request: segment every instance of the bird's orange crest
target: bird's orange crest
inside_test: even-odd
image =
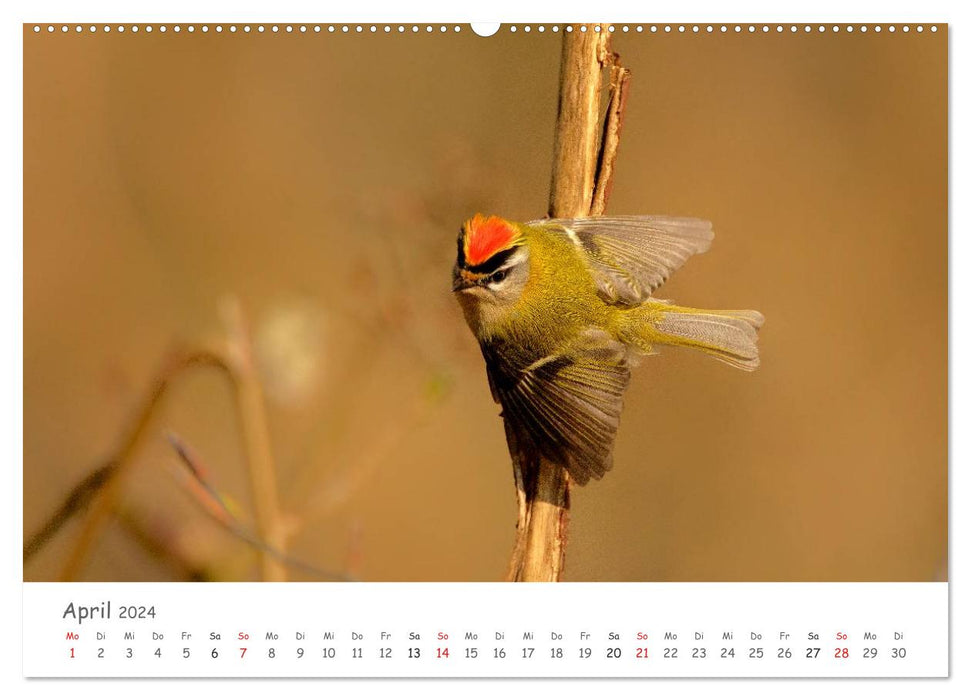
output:
[[[519,244],[520,235],[517,229],[509,222],[497,216],[486,217],[478,213],[464,223],[464,254],[466,263],[471,266],[479,265],[490,259],[497,253]]]

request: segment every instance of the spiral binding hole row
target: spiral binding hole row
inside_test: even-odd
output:
[[[33,33],[89,33],[154,33],[245,33],[271,33],[302,34],[312,33],[347,34],[428,34],[459,33],[465,30],[459,25],[362,25],[346,24],[224,25],[57,25],[33,25]],[[696,24],[660,25],[606,25],[609,32],[664,34],[680,33],[709,34],[746,33],[750,34],[789,33],[851,33],[912,32],[923,33],[926,29],[933,33],[938,31],[938,26],[910,25],[754,25],[703,25]],[[510,25],[505,28],[509,33],[573,32],[578,29],[573,25]],[[601,25],[594,25],[591,31],[600,32],[605,28]],[[587,25],[580,25],[578,30],[582,32],[590,31]]]

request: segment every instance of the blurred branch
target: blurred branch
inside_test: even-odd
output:
[[[92,505],[77,541],[68,556],[60,573],[60,579],[66,581],[75,580],[100,532],[112,510],[124,478],[130,470],[135,454],[150,426],[160,404],[174,380],[186,370],[195,367],[211,367],[231,375],[229,367],[220,354],[207,350],[192,350],[178,349],[170,354],[157,374],[150,391],[138,410],[130,427],[123,435],[119,446],[106,463],[111,467],[100,480],[88,477],[74,490],[66,503],[71,503],[73,495],[82,491],[85,484],[89,485],[89,493],[82,499],[75,500],[75,507],[69,512],[62,507],[59,513],[66,517],[58,522],[56,516],[48,521],[48,525],[55,524],[55,528],[46,533],[45,542],[81,507],[91,501]]]
[[[257,550],[268,555],[281,565],[303,570],[319,578],[335,580],[351,580],[348,575],[322,569],[291,556],[251,533],[247,527],[234,515],[222,496],[211,484],[205,476],[206,470],[197,456],[178,436],[171,433],[167,437],[187,472],[187,478],[184,482],[196,503],[213,519],[233,535]]]
[[[28,539],[23,548],[23,561],[26,565],[28,560],[48,543],[57,533],[73,516],[87,507],[117,467],[117,462],[109,462],[87,476],[70,492],[61,505],[37,532]]]
[[[592,24],[582,31],[579,25],[573,25],[572,31],[564,33],[561,59],[559,105],[556,125],[549,213],[550,217],[571,218],[603,213],[610,192],[629,82],[629,71],[619,65],[619,57],[610,53],[608,25],[602,23],[598,32]],[[516,540],[506,577],[513,581],[559,581],[563,569],[569,509],[569,476],[561,466],[520,450],[508,425],[507,434],[519,503]],[[601,82],[604,66],[611,66],[608,113],[600,127]]]
[[[355,451],[356,458],[343,473],[325,483],[307,499],[306,505],[298,510],[301,514],[298,529],[303,528],[315,520],[329,514],[349,500],[378,470],[383,464],[394,461],[394,452],[400,445],[428,416],[441,401],[443,390],[434,386],[435,395],[418,397],[409,411],[404,412],[401,419],[389,425],[365,445],[358,446]]]
[[[276,471],[271,446],[262,387],[254,362],[251,340],[239,300],[230,299],[223,308],[224,318],[228,331],[228,355],[231,365],[245,454],[250,477],[258,536],[270,549],[262,550],[260,561],[263,581],[286,581],[286,570],[269,552],[285,552],[287,538],[279,508]]]
[[[253,362],[251,345],[240,305],[232,300],[224,309],[229,335],[224,348],[209,348],[193,350],[179,349],[172,353],[158,373],[150,391],[138,410],[130,428],[124,433],[119,447],[107,463],[111,468],[91,475],[72,491],[65,503],[24,548],[25,558],[34,553],[58,531],[72,515],[91,502],[92,506],[81,532],[60,573],[60,580],[75,580],[109,516],[113,512],[124,479],[164,397],[173,383],[186,369],[201,366],[219,369],[233,386],[241,425],[241,432],[252,488],[259,537],[275,552],[284,552],[286,536],[278,506],[275,473],[261,385]],[[260,550],[261,571],[263,580],[286,580],[285,568],[267,550]]]
[[[149,527],[145,525],[135,512],[130,509],[118,506],[114,512],[120,524],[139,546],[155,559],[177,571],[181,580],[198,581],[214,581],[218,579],[214,572],[204,567],[199,566],[177,551]]]

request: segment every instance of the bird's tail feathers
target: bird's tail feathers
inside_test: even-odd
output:
[[[759,365],[759,356],[757,344],[757,332],[764,322],[762,314],[753,310],[706,310],[664,305],[650,322],[649,337],[654,343],[695,348],[735,367],[749,371],[756,369]]]

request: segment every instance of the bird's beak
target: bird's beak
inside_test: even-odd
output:
[[[453,271],[453,277],[452,292],[458,292],[467,289],[475,285],[476,281],[465,271],[457,267]]]

